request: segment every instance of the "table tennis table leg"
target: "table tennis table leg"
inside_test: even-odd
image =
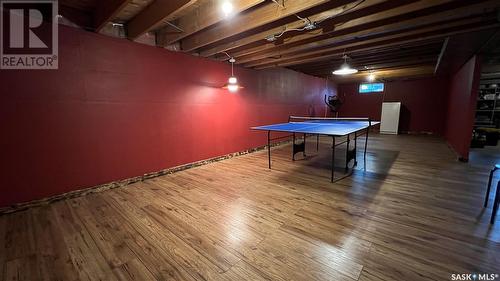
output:
[[[354,166],[357,166],[357,132],[355,132],[354,135],[354,152],[355,150],[354,155]]]
[[[295,161],[295,146],[296,136],[294,132],[293,134],[293,140],[292,149],[293,147],[292,152],[292,161]]]
[[[317,151],[319,151],[319,139],[320,135],[318,133],[317,138]]]
[[[271,131],[268,131],[268,166],[270,170],[271,168],[271,144],[270,135]]]
[[[306,157],[305,149],[306,147],[306,135],[304,132],[303,137],[303,145],[304,143],[303,157]]]
[[[348,133],[347,137],[347,141],[346,146],[347,144],[346,151],[346,155],[345,168],[346,172],[348,170],[349,156],[350,140],[350,136]]]
[[[490,224],[494,224],[496,218],[496,214],[498,211],[498,210],[500,203],[500,182],[498,182],[493,205],[492,215],[490,220]]]
[[[336,137],[332,136],[332,155],[331,172],[331,181],[333,184],[334,178],[334,170],[335,166],[334,168],[335,156],[335,138]]]
[[[369,131],[370,127],[369,126],[366,130],[366,134],[364,148],[364,169],[366,172],[366,158],[367,150],[367,146]]]

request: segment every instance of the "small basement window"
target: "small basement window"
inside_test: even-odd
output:
[[[383,92],[384,90],[384,83],[361,83],[359,86],[359,93],[376,93]]]

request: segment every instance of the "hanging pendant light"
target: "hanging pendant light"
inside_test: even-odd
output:
[[[347,59],[350,58],[346,55],[343,55],[344,63],[345,64],[342,64],[340,68],[332,72],[335,75],[346,75],[353,74],[358,72],[358,70],[351,67],[347,64]]]
[[[237,79],[234,75],[234,64],[236,61],[232,56],[229,60],[229,61],[231,64],[231,75],[228,80],[228,82],[223,88],[227,89],[231,92],[237,92],[238,90],[244,88],[238,84],[238,80]]]

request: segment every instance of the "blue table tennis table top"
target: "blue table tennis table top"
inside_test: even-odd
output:
[[[270,131],[315,134],[337,136],[343,136],[357,132],[366,129],[371,125],[372,126],[379,124],[381,122],[375,121],[370,122],[366,121],[338,120],[309,120],[302,122],[292,122],[275,124],[253,127],[250,129],[257,130]]]

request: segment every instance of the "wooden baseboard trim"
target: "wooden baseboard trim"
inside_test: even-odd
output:
[[[229,154],[221,156],[194,162],[142,175],[95,186],[87,188],[76,190],[53,196],[41,199],[20,203],[5,207],[0,207],[0,215],[2,215],[22,211],[27,209],[47,205],[62,200],[84,196],[89,194],[96,193],[129,185],[138,182],[165,175],[208,164],[259,151],[267,148],[267,145]],[[271,144],[271,147],[283,145],[291,142],[291,140],[285,140]]]
[[[436,133],[428,131],[403,131],[400,133],[404,134],[413,135],[437,135]]]

